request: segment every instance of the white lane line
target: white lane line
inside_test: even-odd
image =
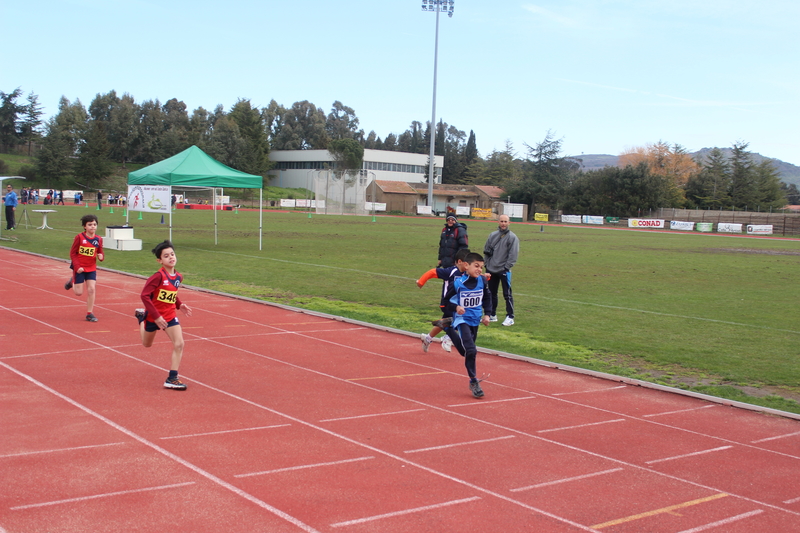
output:
[[[753,441],[750,442],[753,444],[760,443],[779,439],[793,436],[800,435],[800,431],[796,432],[762,439]]]
[[[530,397],[511,398],[507,399],[495,400],[483,400],[479,402],[471,401],[473,402],[458,404],[451,404],[446,407],[454,407],[471,406],[484,405],[496,403],[502,403],[514,401],[527,400],[537,399],[537,396],[528,396]]]
[[[475,501],[481,498],[476,496],[474,497],[468,498],[426,506],[400,511],[367,517],[359,519],[331,524],[330,527],[335,528],[359,524],[382,519],[416,513],[470,502]]]
[[[556,480],[518,488],[510,489],[510,492],[520,492],[537,488],[568,482],[585,479],[593,477],[621,471],[624,469],[622,468],[611,469],[602,471],[578,476]]]
[[[159,439],[164,440],[198,437],[203,436],[225,434],[248,431],[286,427],[290,426],[292,424],[281,424],[277,425],[235,429],[201,433],[162,437]]]
[[[674,460],[695,456],[721,451],[733,448],[733,446],[725,446],[691,453],[670,457],[648,461],[645,462],[645,464],[654,464],[656,463]]]
[[[419,409],[415,409],[382,413],[368,414],[348,417],[334,418],[321,420],[318,422],[329,422],[338,421],[359,419],[375,417],[395,415],[398,414],[403,414],[422,411],[425,411],[424,407]]]
[[[593,426],[602,425],[612,423],[623,422],[627,419],[613,419],[615,420],[601,421],[602,422],[589,423],[578,425],[561,427],[542,430],[538,430],[536,433],[546,433],[558,431],[574,429]]]
[[[36,454],[54,453],[86,449],[91,449],[109,446],[113,446],[127,444],[123,442],[118,442],[116,443],[90,445],[75,447],[62,448],[58,449],[42,450],[2,455],[0,455],[0,458],[35,455]]]
[[[112,492],[88,496],[72,498],[40,503],[11,507],[10,510],[19,510],[42,507],[76,502],[110,497],[144,492],[162,490],[192,485],[196,482],[185,482],[182,483],[166,485],[121,491]]]
[[[655,413],[641,416],[643,418],[647,418],[675,414],[690,412],[705,409],[719,407],[718,405],[714,404],[713,405],[709,405],[693,408],[671,411],[667,412]]]
[[[800,502],[800,497],[792,499],[784,501],[782,502],[785,504],[791,504],[795,503]]]
[[[374,459],[374,456],[367,456],[358,458],[329,462],[318,463],[314,464],[302,465],[277,469],[234,475],[235,478],[243,478],[289,471],[291,471],[321,467],[338,465]]]
[[[756,510],[750,512],[741,514],[701,526],[679,532],[680,533],[697,533],[720,526],[725,525],[747,518],[763,513],[763,510]]]
[[[594,393],[599,392],[603,392],[625,388],[628,386],[626,385],[621,385],[621,386],[601,388],[602,389],[592,389],[581,391],[568,392],[560,393],[555,393],[551,395],[557,397],[578,394]]]
[[[515,435],[508,435],[508,436],[486,439],[457,443],[425,448],[405,451],[403,452],[407,454],[451,448],[454,447],[465,446],[508,439],[515,438]]]

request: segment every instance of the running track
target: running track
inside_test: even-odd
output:
[[[106,271],[99,273],[97,323],[84,322],[85,303],[61,287],[69,272],[64,262],[0,248],[0,532],[159,532],[171,529],[195,532],[534,532],[800,532],[800,422],[490,354],[478,354],[478,373],[490,373],[483,400],[471,398],[461,357],[433,345],[425,355],[416,336],[208,292],[182,289],[182,299],[194,308],[194,317],[182,319],[187,344],[180,375],[190,388],[185,393],[162,389],[171,345],[163,334],[151,350],[141,347],[133,314],[144,279]]]

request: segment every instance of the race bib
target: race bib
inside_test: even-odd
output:
[[[471,308],[478,307],[482,306],[483,290],[477,290],[475,291],[461,291],[459,295],[459,305],[464,308]]]
[[[81,255],[89,257],[93,257],[95,256],[96,248],[91,246],[80,246],[78,251],[79,255]]]
[[[160,290],[157,297],[157,301],[172,304],[176,304],[177,298],[177,292],[175,291]]]

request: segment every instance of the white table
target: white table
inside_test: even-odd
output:
[[[48,226],[47,221],[47,217],[48,213],[58,212],[55,210],[31,210],[34,212],[42,213],[43,215],[43,224],[42,226],[37,228],[38,229],[53,229],[52,227]]]

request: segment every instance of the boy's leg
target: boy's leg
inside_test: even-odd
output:
[[[94,306],[96,293],[96,280],[86,279],[85,283],[87,295],[87,314],[91,314]],[[77,286],[76,288],[76,295],[77,293]]]
[[[477,348],[475,344],[475,339],[477,332],[477,326],[471,326],[463,323],[459,325],[460,339],[464,350],[465,364],[466,369],[471,381],[476,381],[476,362]]]
[[[171,365],[170,370],[178,372],[184,347],[184,341],[182,333],[182,329],[180,325],[175,325],[166,329],[166,332],[173,344],[173,347],[171,359]]]
[[[143,321],[139,323],[140,330],[140,334],[143,346],[148,348],[151,347],[154,341],[156,334],[158,330],[152,331],[148,331],[144,328],[148,321]]]

